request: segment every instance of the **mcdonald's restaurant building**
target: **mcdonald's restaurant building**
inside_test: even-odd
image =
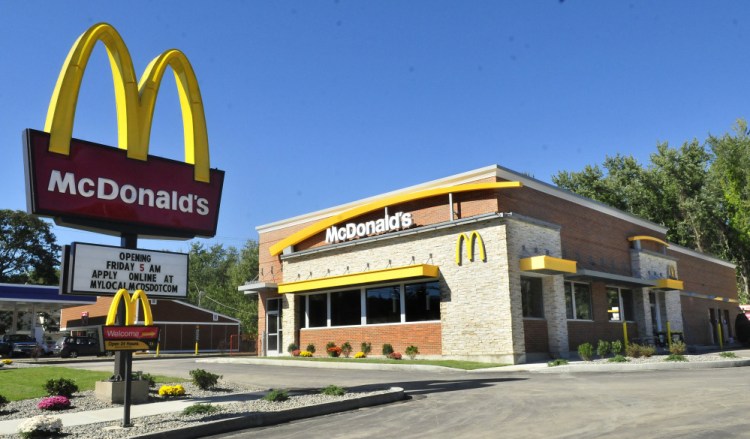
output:
[[[290,342],[304,348],[312,342],[322,356],[329,341],[340,345],[348,340],[356,352],[362,342],[370,342],[375,356],[386,342],[402,354],[408,345],[417,345],[421,356],[514,363],[568,356],[580,343],[629,339],[646,342],[663,341],[667,330],[682,336],[689,345],[707,345],[732,340],[734,318],[739,310],[734,264],[667,242],[664,227],[495,165],[258,227],[260,251],[259,282],[238,287],[241,292],[259,295],[260,352],[270,355],[285,355]]]

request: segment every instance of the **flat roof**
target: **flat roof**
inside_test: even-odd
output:
[[[59,286],[30,285],[0,283],[0,302],[23,302],[46,303],[75,304],[92,304],[96,302],[96,296],[68,295],[61,295]]]

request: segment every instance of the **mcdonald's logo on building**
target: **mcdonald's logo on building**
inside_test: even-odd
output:
[[[474,249],[476,245],[479,249],[481,260],[486,262],[486,252],[483,240],[480,234],[474,230],[470,234],[462,233],[458,236],[456,242],[455,255],[456,265],[462,265],[462,245],[465,240],[466,242],[465,248],[466,248],[469,261],[474,261]]]
[[[189,239],[196,236],[213,237],[216,232],[224,172],[210,168],[208,139],[202,99],[195,74],[186,56],[176,49],[167,50],[152,60],[138,82],[128,49],[118,32],[108,24],[101,23],[93,26],[83,33],[73,45],[63,66],[50,102],[44,132],[28,129],[25,133],[25,163],[27,167],[27,198],[30,211],[35,214],[52,217],[61,225],[107,232],[127,232],[153,236]],[[110,59],[117,115],[118,149],[72,138],[75,114],[81,82],[91,54],[97,42],[103,43]],[[172,67],[182,110],[185,150],[184,162],[149,155],[149,141],[156,98],[167,67]]]

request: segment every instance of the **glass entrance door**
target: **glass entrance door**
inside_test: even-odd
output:
[[[281,298],[275,298],[273,299],[268,299],[266,305],[266,354],[269,356],[278,356],[283,352],[282,343],[282,319]]]

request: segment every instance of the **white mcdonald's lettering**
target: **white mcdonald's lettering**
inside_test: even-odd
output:
[[[138,82],[128,49],[118,32],[110,24],[100,23],[93,26],[81,35],[71,49],[61,71],[49,106],[45,128],[50,134],[49,151],[69,155],[76,106],[83,75],[92,52],[98,41],[102,42],[108,52],[114,85],[118,127],[118,147],[127,150],[128,158],[144,161],[148,158],[150,133],[157,94],[167,66],[173,70],[182,111],[185,146],[185,163],[195,164],[194,179],[206,183],[210,182],[210,169],[207,131],[201,93],[193,70],[186,56],[177,49],[167,50],[152,60]]]
[[[326,231],[326,243],[335,243],[348,240],[409,228],[413,224],[412,213],[398,212],[392,216],[385,214],[383,218],[360,223],[349,223],[340,227],[335,226],[329,227]]]
[[[461,233],[458,237],[456,242],[455,255],[456,264],[461,266],[461,249],[463,241],[467,240],[467,253],[470,261],[474,261],[474,247],[475,241],[478,246],[480,251],[481,260],[486,261],[486,252],[483,240],[480,234],[473,230],[468,236],[466,233]]]
[[[121,185],[110,179],[100,177],[95,180],[88,178],[76,179],[75,173],[69,172],[62,173],[57,170],[51,170],[47,191],[80,196],[87,198],[93,197],[103,200],[114,200],[118,198],[126,204],[132,204],[187,213],[195,212],[203,216],[209,213],[209,204],[207,199],[194,194],[181,194],[176,191],[169,191],[138,187],[128,184]]]

